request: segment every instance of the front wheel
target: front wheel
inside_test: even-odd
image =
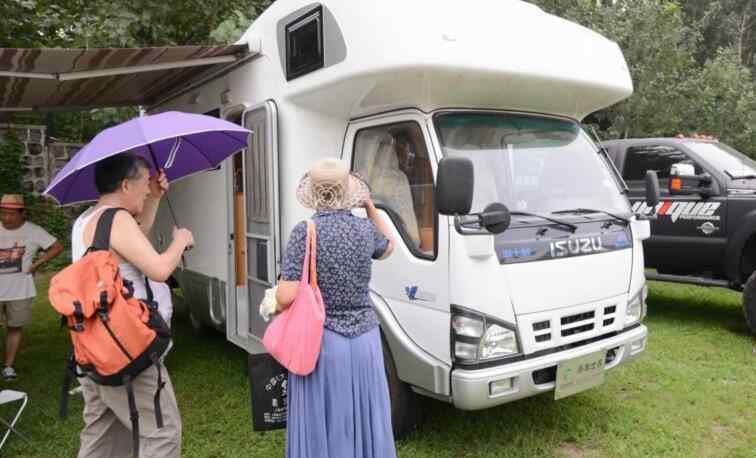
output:
[[[392,423],[395,439],[401,439],[414,430],[418,422],[418,414],[417,397],[408,384],[405,383],[399,379],[395,364],[393,358],[386,342],[382,338],[382,343],[384,359],[384,365],[390,394]]]
[[[744,286],[743,293],[743,310],[747,326],[753,334],[756,334],[756,271],[750,275]]]

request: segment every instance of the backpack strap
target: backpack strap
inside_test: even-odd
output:
[[[61,391],[61,395],[59,409],[59,414],[61,419],[66,419],[68,412],[68,405],[69,391],[72,380],[76,374],[75,360],[73,347],[71,349],[67,358],[67,359]]]
[[[165,385],[162,376],[162,365],[159,358],[156,354],[152,353],[151,358],[158,371],[157,388],[154,397],[154,407],[156,419],[156,425],[158,429],[162,428],[164,425],[163,421],[162,408],[160,402],[161,395],[160,397],[161,392]]]
[[[127,393],[129,411],[132,429],[132,436],[133,458],[139,458],[139,453],[140,434],[139,429],[139,417],[136,405],[134,392],[132,384],[132,380],[129,375],[124,376],[124,381]]]
[[[90,249],[95,251],[100,250],[109,250],[110,246],[111,230],[115,214],[124,208],[107,208],[102,212],[98,221],[92,244]]]
[[[145,287],[147,296],[146,301],[147,299],[148,304],[152,305],[154,302],[154,295],[151,287],[150,284],[149,278],[145,275],[144,279],[145,281]]]

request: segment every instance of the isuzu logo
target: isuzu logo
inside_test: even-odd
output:
[[[602,240],[600,236],[595,236],[591,237],[586,237],[550,242],[550,253],[552,258],[555,258],[595,253],[605,251]]]

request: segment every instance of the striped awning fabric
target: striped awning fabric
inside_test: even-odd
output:
[[[34,49],[0,48],[0,111],[59,109],[77,109],[95,107],[136,105],[149,106],[172,90],[230,65],[249,54],[247,45],[233,45],[229,46],[197,46],[129,48],[63,49]]]

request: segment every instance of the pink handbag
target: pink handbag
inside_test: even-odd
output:
[[[281,364],[291,372],[302,376],[310,374],[315,368],[320,352],[324,326],[325,314],[323,300],[317,283],[316,260],[316,232],[314,223],[308,220],[306,247],[302,276],[298,288],[296,297],[290,306],[274,318],[267,328],[263,338],[263,344],[268,352]]]

